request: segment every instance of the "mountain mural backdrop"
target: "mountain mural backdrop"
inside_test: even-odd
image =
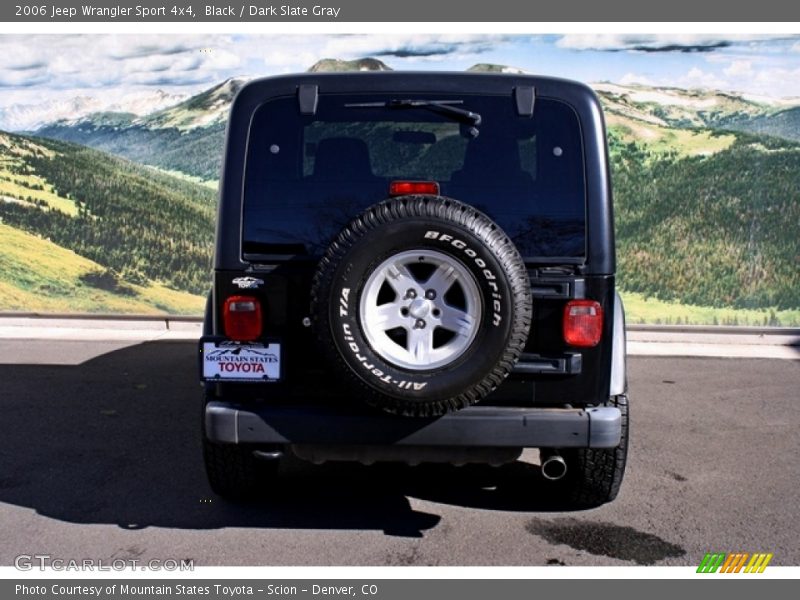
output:
[[[229,79],[195,96],[155,102],[151,110],[90,112],[45,122],[30,110],[15,108],[37,127],[26,132],[0,133],[0,309],[70,312],[149,312],[200,313],[209,281],[216,187],[228,108],[244,79]],[[633,321],[687,322],[800,325],[800,102],[754,99],[726,92],[593,83],[606,112],[614,182],[619,278]],[[311,71],[390,70],[381,60],[369,58],[352,61],[326,59],[310,67]],[[472,71],[518,72],[504,65],[478,64]]]

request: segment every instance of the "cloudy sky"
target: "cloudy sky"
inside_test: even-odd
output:
[[[599,35],[574,34],[564,35],[307,35],[266,36],[233,34],[170,36],[81,34],[77,35],[0,35],[0,107],[34,104],[77,96],[101,97],[109,103],[133,94],[160,89],[168,93],[191,94],[232,76],[262,76],[305,70],[322,57],[349,58],[376,56],[395,69],[462,70],[478,62],[501,63],[539,74],[563,76],[589,82],[606,81],[692,88],[705,87],[775,97],[800,96],[800,36],[633,35],[629,34]]]

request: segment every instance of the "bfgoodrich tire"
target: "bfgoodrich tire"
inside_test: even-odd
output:
[[[478,210],[452,199],[428,196],[408,196],[377,203],[345,227],[321,260],[312,287],[312,313],[319,338],[330,358],[359,390],[359,395],[369,403],[392,413],[410,416],[435,416],[476,403],[499,385],[516,363],[527,339],[531,320],[530,286],[525,265],[513,244],[500,228]]]

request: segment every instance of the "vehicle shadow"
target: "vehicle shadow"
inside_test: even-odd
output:
[[[262,500],[240,506],[222,501],[209,490],[202,465],[199,425],[201,391],[196,378],[196,351],[193,343],[144,343],[104,354],[77,366],[47,365],[0,365],[0,379],[5,383],[1,403],[4,432],[0,439],[0,502],[31,508],[48,517],[74,523],[113,523],[128,529],[155,527],[202,529],[230,527],[344,529],[372,529],[399,536],[419,536],[439,523],[441,516],[412,509],[407,497],[491,510],[528,511],[565,510],[547,500],[546,484],[535,466],[519,462],[502,467],[431,465],[425,466],[330,464],[319,466],[289,460],[279,487]]]

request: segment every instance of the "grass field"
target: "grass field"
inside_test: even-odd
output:
[[[731,147],[736,140],[736,136],[731,134],[719,134],[709,130],[680,129],[663,127],[656,124],[647,123],[612,114],[607,116],[609,130],[614,133],[625,143],[635,142],[645,147],[656,155],[668,153],[675,153],[678,157],[693,156],[710,156]]]
[[[626,319],[629,324],[667,324],[714,325],[771,326],[784,326],[795,327],[800,326],[800,310],[745,309],[723,308],[690,305],[647,298],[639,293],[621,292],[626,313]]]
[[[0,311],[68,313],[187,314],[201,314],[204,304],[204,298],[180,291],[173,290],[156,283],[144,286],[121,282],[113,289],[102,289],[99,284],[90,283],[104,280],[97,276],[105,271],[100,265],[45,240],[0,223],[0,271],[4,274],[0,286]]]
[[[74,201],[60,196],[48,182],[34,173],[19,173],[20,169],[24,166],[24,157],[35,152],[49,156],[54,153],[48,149],[28,141],[20,142],[20,138],[16,138],[12,141],[9,137],[0,133],[0,201],[15,201],[25,204],[32,204],[36,203],[43,208],[58,210],[70,216],[78,215],[78,210]]]

